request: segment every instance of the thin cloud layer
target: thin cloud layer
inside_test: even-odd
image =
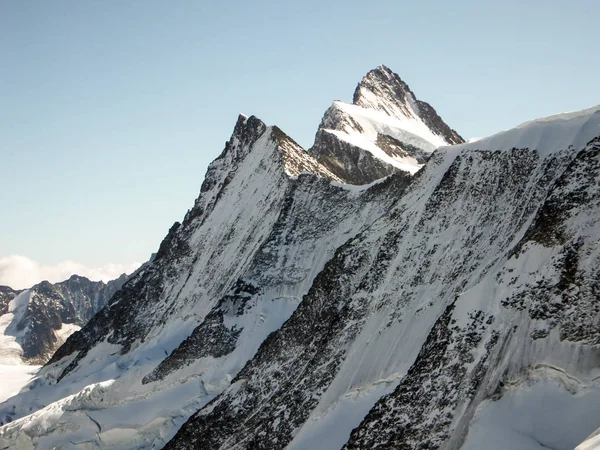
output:
[[[61,262],[55,265],[44,266],[33,260],[24,256],[18,255],[11,255],[6,257],[0,258],[0,285],[6,285],[16,289],[28,288],[44,280],[55,282],[64,281],[74,274],[86,277],[91,280],[96,281],[108,281],[116,278],[125,273],[129,274],[136,270],[141,264],[137,262],[129,264],[108,264],[98,268],[89,268],[82,264],[74,261],[67,261]]]

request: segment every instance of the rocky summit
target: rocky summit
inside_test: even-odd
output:
[[[356,89],[352,104],[335,101],[324,115],[312,148],[306,151],[281,130],[254,117],[240,116],[223,152],[209,167],[198,198],[183,220],[173,225],[154,257],[111,297],[109,303],[58,349],[25,390],[0,405],[0,448],[149,449],[505,449],[569,449],[595,441],[600,418],[600,107],[536,120],[472,143],[465,142],[393,72],[382,65],[366,75]]]
[[[364,77],[355,90],[352,104],[336,101],[326,112],[319,127],[313,147],[309,150],[324,166],[351,184],[367,184],[398,171],[416,172],[421,168],[435,149],[440,146],[462,143],[464,140],[444,122],[430,105],[417,99],[406,83],[401,80],[399,76],[384,66],[379,66]]]

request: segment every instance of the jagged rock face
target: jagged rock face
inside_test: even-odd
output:
[[[285,173],[280,168],[281,156],[273,152],[276,142],[267,131],[267,126],[257,118],[240,116],[231,139],[227,143],[223,152],[209,167],[201,189],[201,194],[194,206],[186,215],[182,224],[175,223],[162,243],[152,263],[115,296],[109,307],[99,314],[83,329],[72,337],[54,356],[52,362],[78,351],[78,357],[63,371],[61,378],[73,370],[92,347],[108,338],[109,343],[122,346],[121,354],[129,352],[133,345],[143,342],[152,330],[162,328],[171,317],[192,314],[202,317],[210,311],[210,304],[223,295],[231,281],[247,262],[248,255],[265,237],[276,216],[285,191]],[[256,191],[262,179],[268,187],[255,195],[250,204],[242,193]],[[252,221],[247,221],[245,229],[235,229],[255,211],[262,211],[262,216],[255,216]],[[226,195],[231,202],[226,208],[222,200]],[[241,266],[235,270],[229,268],[237,260]],[[187,301],[177,301],[183,290]],[[239,170],[246,171],[241,177],[237,175]],[[230,269],[230,276],[222,275]],[[204,284],[205,277],[212,282]],[[260,151],[252,152],[255,147]]]
[[[45,281],[31,288],[29,301],[24,314],[17,324],[17,330],[25,332],[21,340],[21,345],[23,349],[23,359],[34,361],[48,359],[57,346],[58,341],[54,331],[60,329],[63,323],[74,323],[76,319],[76,313],[73,305],[65,300],[54,288],[49,282]]]
[[[356,184],[367,184],[382,177],[398,171],[406,171],[413,173],[420,169],[435,149],[440,146],[462,143],[463,139],[442,120],[430,105],[417,99],[407,85],[394,73],[384,66],[380,66],[366,75],[356,89],[352,105],[336,101],[326,112],[321,122],[311,151],[319,161],[335,174]]]
[[[415,448],[458,448],[471,438],[468,428],[478,406],[505,395],[505,387],[548,380],[581,395],[591,386],[600,391],[595,371],[600,361],[598,300],[600,251],[598,247],[600,161],[598,157],[599,113],[585,116],[583,125],[575,118],[564,119],[578,131],[571,144],[548,151],[549,138],[559,147],[552,125],[542,122],[518,131],[519,139],[508,133],[503,147],[496,147],[499,138],[469,146],[439,150],[389,213],[337,251],[290,319],[264,342],[256,355],[233,380],[231,387],[191,418],[166,449],[209,448],[311,448],[310,442],[329,448]],[[364,410],[353,420],[339,421],[350,407]],[[538,149],[512,148],[531,139],[538,141]],[[597,417],[599,406],[585,412]],[[327,434],[334,427],[335,437]],[[565,126],[558,118],[556,126]]]
[[[465,437],[468,422],[480,402],[495,393],[497,399],[503,395],[503,385],[522,382],[544,369],[563,383],[571,377],[573,391],[581,390],[600,363],[600,277],[598,271],[600,259],[597,242],[600,213],[600,139],[595,138],[570,162],[549,191],[533,222],[513,251],[481,283],[494,284],[497,291],[503,292],[500,310],[479,292],[463,294],[439,320],[411,370],[392,394],[380,400],[353,434],[345,449],[390,447],[417,448],[457,448]],[[585,434],[568,443],[566,448],[573,448]],[[600,406],[585,414],[599,414]],[[537,258],[539,252],[547,253],[543,259]],[[559,210],[561,218],[550,217]],[[439,337],[437,328],[446,334]],[[461,312],[453,310],[462,304]],[[533,437],[543,443],[543,437]],[[552,239],[561,236],[559,241]]]
[[[84,277],[73,275],[68,280],[53,284],[54,288],[67,302],[72,304],[76,314],[73,323],[82,326],[107,304],[110,299],[123,285],[128,279],[128,275],[123,274],[119,277],[105,283],[101,281],[97,282],[91,281]]]
[[[283,161],[285,171],[288,176],[296,177],[304,173],[312,174],[332,181],[353,184],[349,178],[345,173],[336,174],[330,170],[316,159],[290,138],[277,127],[273,126],[271,131],[275,140],[277,141]]]
[[[122,345],[122,353],[127,353],[136,341],[143,341],[153,329],[160,329],[176,314],[194,314],[201,318],[210,311],[211,305],[224,294],[249,262],[252,254],[268,234],[278,215],[292,176],[312,169],[320,175],[328,175],[335,180],[340,180],[321,166],[297,144],[277,128],[268,129],[264,123],[255,117],[240,116],[231,139],[220,156],[210,165],[201,188],[201,194],[194,206],[187,214],[182,224],[175,223],[162,243],[153,262],[114,297],[108,309],[95,317],[90,325],[77,334],[53,356],[52,362],[79,350],[78,358],[62,373],[61,378],[68,374],[89,349],[109,336],[108,343]],[[183,289],[188,299],[185,303],[178,299]],[[238,260],[237,270],[231,271],[229,266]],[[220,201],[226,194],[231,202]]]
[[[8,312],[8,306],[11,300],[17,295],[19,291],[16,291],[11,288],[7,286],[0,286],[0,316]]]
[[[337,176],[346,180],[352,184],[363,185],[390,175],[399,171],[398,169],[358,147],[353,145],[338,138],[334,134],[321,130],[317,136],[316,140],[318,147],[323,150],[318,153],[318,161],[325,166],[333,173]]]

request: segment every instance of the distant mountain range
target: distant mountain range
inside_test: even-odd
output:
[[[127,275],[123,274],[117,279],[105,283],[101,281],[95,282],[77,275],[71,276],[68,280],[54,284],[44,281],[26,290],[14,290],[7,286],[0,286],[0,316],[11,315],[10,320],[0,333],[13,337],[21,349],[17,356],[27,363],[38,364],[47,362],[58,347],[63,344],[70,333],[82,327],[99,311],[105,306],[114,293],[120,289],[127,279]]]

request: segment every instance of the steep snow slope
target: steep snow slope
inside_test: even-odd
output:
[[[339,183],[355,181],[345,170],[334,172],[300,147],[276,127],[267,127],[256,118],[240,116],[232,137],[222,154],[209,168],[198,199],[181,224],[175,224],[162,244],[154,260],[136,274],[131,282],[117,294],[111,305],[61,347],[30,388],[3,408],[3,421],[14,420],[40,408],[40,412],[26,419],[35,431],[24,445],[54,442],[52,427],[62,428],[78,421],[68,413],[55,419],[59,422],[39,432],[35,424],[46,420],[51,411],[71,410],[99,390],[121,395],[118,405],[106,402],[101,409],[108,411],[100,423],[100,412],[93,421],[85,417],[73,442],[97,433],[97,422],[102,424],[102,443],[114,442],[117,447],[160,446],[189,414],[223,390],[268,334],[278,328],[291,314],[319,271],[339,246],[384,213],[408,182],[407,175],[398,174],[372,186],[350,187]],[[173,400],[154,417],[139,412],[154,410],[151,404],[160,404],[165,395]],[[119,424],[114,407],[134,422]],[[334,182],[319,180],[304,173],[314,174]]]
[[[429,104],[418,100],[410,89],[398,76],[385,66],[380,66],[367,74],[358,86],[354,94],[353,105],[337,101],[327,110],[321,122],[311,151],[317,159],[335,173],[343,173],[345,178],[356,184],[365,184],[399,170],[414,173],[421,168],[435,148],[444,145],[462,143],[463,139],[453,130],[448,127]]]
[[[276,127],[268,127],[254,117],[240,117],[223,153],[209,168],[198,199],[181,224],[174,224],[153,261],[137,273],[81,331],[72,335],[24,391],[1,406],[0,448],[160,448],[187,422],[165,448],[440,448],[475,448],[496,432],[508,435],[524,450],[536,444],[575,445],[593,431],[599,388],[599,240],[600,114],[597,109],[539,120],[475,143],[438,149],[414,178],[402,172],[366,186],[343,185],[377,175],[382,160],[327,133],[341,165],[327,163],[316,151],[306,152]],[[354,103],[371,109],[361,127],[364,136],[388,124],[398,114],[415,113],[435,137],[451,133],[419,101],[369,103],[358,87]],[[515,422],[507,411],[523,416],[535,411],[534,402],[540,395],[574,415],[572,430],[564,437],[542,432],[567,417],[545,414],[532,423]],[[344,164],[342,149],[361,152],[358,179],[353,166]],[[402,97],[404,86],[386,83],[368,90]]]
[[[401,173],[367,187],[348,187],[276,127],[268,127],[254,117],[240,117],[222,155],[209,168],[198,199],[181,224],[174,225],[151,264],[138,273],[88,325],[68,340],[25,392],[14,398],[2,408],[4,421],[14,420],[0,428],[0,444],[22,448],[58,445],[67,442],[74,448],[160,448],[189,416],[220,393],[256,351],[266,337],[288,319],[320,271],[338,247],[384,213],[408,183],[409,177]]]
[[[574,449],[576,450],[596,450],[600,449],[600,428],[593,433],[583,442]]]
[[[311,285],[313,280],[333,254],[334,250],[354,235],[364,226],[383,214],[394,199],[392,192],[399,194],[408,182],[408,177],[401,174],[373,186],[361,189],[349,189],[309,175],[302,175],[291,187],[273,231],[255,255],[249,268],[188,338],[145,379],[145,383],[159,380],[175,370],[188,365],[187,373],[203,373],[204,386],[219,386],[216,391],[222,391],[269,334],[277,329],[287,320]]]
[[[600,242],[600,113],[597,108],[580,114],[537,121],[474,144],[439,149],[390,212],[337,250],[288,321],[262,344],[256,355],[232,381],[231,387],[189,419],[166,448],[303,448],[307,442],[317,448],[353,448],[460,448],[464,442],[476,442],[483,427],[506,427],[502,410],[513,402],[509,386],[519,386],[516,396],[530,398],[558,383],[556,398],[562,401],[564,395],[587,396],[587,400],[564,400],[578,414],[594,415],[599,388],[600,327],[599,279]],[[570,445],[584,439],[598,425],[581,419],[579,428],[558,444]],[[336,435],[315,445],[313,436],[324,436],[329,425],[336,424]],[[552,426],[551,418],[539,418],[544,427]],[[361,423],[359,416],[375,403]],[[352,405],[361,411],[357,414],[347,413]],[[490,407],[484,400],[501,399]]]
[[[385,66],[381,65],[367,74],[355,90],[353,98],[353,104],[368,109],[379,111],[406,123],[408,131],[412,130],[426,139],[435,144],[437,140],[451,144],[456,144],[464,141],[459,135],[446,124],[442,120],[428,103],[418,100],[407,84],[402,81],[399,76]]]
[[[427,442],[431,447],[458,448],[469,428],[469,422],[480,402],[490,397],[497,402],[483,408],[480,416],[475,418],[467,440],[466,449],[483,434],[492,434],[494,429],[510,430],[501,411],[513,396],[526,397],[538,389],[550,403],[566,390],[570,395],[562,403],[584,405],[563,410],[561,416],[540,415],[535,427],[520,423],[522,448],[528,448],[526,441],[556,445],[550,448],[569,449],[597,427],[599,378],[598,363],[600,352],[600,305],[598,301],[600,252],[597,243],[600,237],[600,107],[576,114],[559,116],[537,121],[466,147],[490,145],[492,149],[507,149],[532,145],[548,161],[567,158],[568,163],[559,169],[560,176],[552,184],[533,220],[515,246],[470,289],[461,293],[438,320],[429,339],[407,376],[390,396],[382,399],[353,434],[347,448],[361,448],[385,444],[415,446]],[[539,430],[551,428],[560,419],[564,425],[570,420],[579,424],[562,433],[562,442]],[[489,417],[488,423],[482,427],[481,415]],[[524,412],[517,409],[510,412],[516,417]],[[548,388],[548,379],[560,387]],[[504,150],[501,154],[526,150]]]

